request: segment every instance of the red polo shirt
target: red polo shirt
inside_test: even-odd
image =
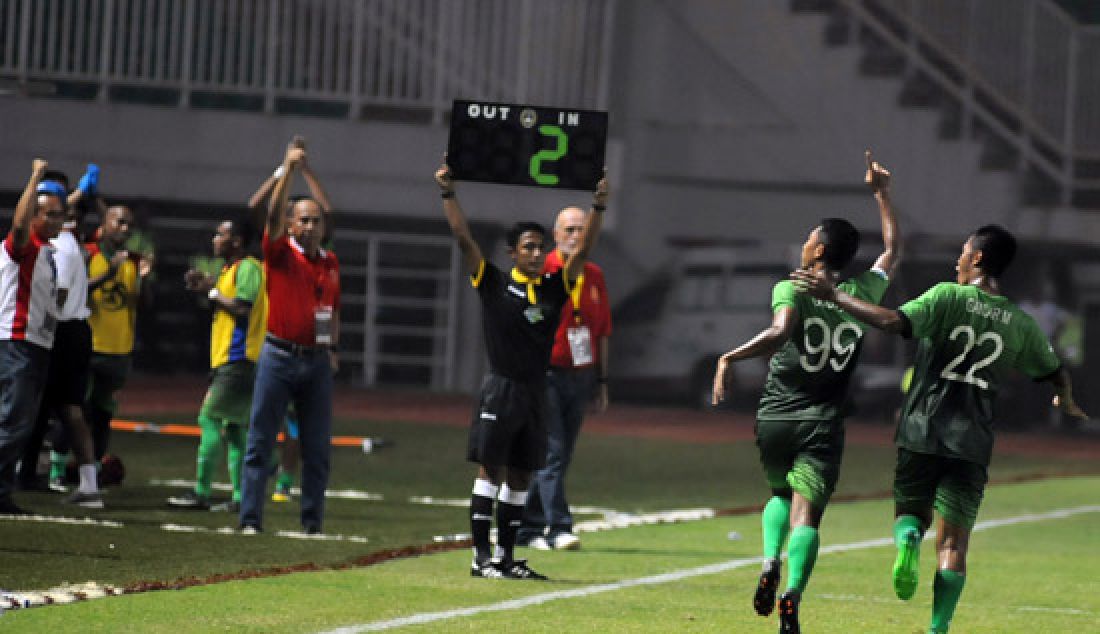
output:
[[[612,330],[609,298],[603,274],[599,266],[589,261],[585,263],[579,297],[579,314],[580,322],[589,328],[592,339],[593,364],[582,366],[574,366],[567,336],[567,329],[579,323],[574,313],[574,299],[569,299],[564,305],[551,356],[551,366],[563,368],[589,367],[600,361],[600,340],[610,335]],[[554,273],[564,266],[561,253],[556,249],[547,256],[544,265],[544,273]]]
[[[274,336],[303,345],[315,345],[314,324],[317,309],[325,307],[338,311],[340,295],[339,270],[336,255],[321,248],[315,257],[308,258],[299,244],[287,235],[271,241],[265,231],[262,242],[266,280],[266,287],[269,309],[267,331]]]

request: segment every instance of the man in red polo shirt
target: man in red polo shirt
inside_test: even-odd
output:
[[[340,289],[338,264],[335,255],[320,246],[328,213],[312,198],[298,198],[290,202],[290,218],[287,214],[289,183],[305,158],[305,149],[292,145],[287,151],[266,219],[263,248],[269,314],[265,339],[258,362],[246,453],[243,466],[240,524],[243,533],[260,532],[271,457],[277,434],[291,401],[298,414],[302,461],[301,527],[306,534],[321,533],[325,492],[329,474],[333,374],[338,366]]]
[[[548,436],[546,466],[537,472],[531,483],[518,542],[540,550],[577,550],[581,541],[573,532],[573,523],[565,493],[565,477],[572,458],[586,408],[594,398],[598,411],[604,411],[608,404],[607,378],[608,374],[608,338],[611,332],[610,302],[601,267],[586,260],[582,275],[572,289],[570,301],[565,304],[555,336],[547,382],[547,402],[546,423]],[[586,212],[578,207],[568,207],[560,211],[554,226],[555,249],[545,258],[544,273],[554,273],[562,267],[564,260],[577,251],[582,238]]]
[[[56,267],[52,256],[54,251],[48,242],[60,232],[65,215],[62,189],[38,191],[38,186],[47,168],[46,160],[35,159],[32,174],[16,206],[10,231],[0,247],[0,514],[26,514],[11,498],[15,472],[15,464],[21,455],[23,445],[34,424],[46,379],[55,332]]]

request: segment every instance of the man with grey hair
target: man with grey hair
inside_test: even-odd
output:
[[[581,540],[573,533],[573,521],[566,498],[565,481],[588,404],[594,399],[597,411],[605,411],[608,404],[608,352],[611,329],[610,302],[602,269],[586,259],[583,271],[563,308],[553,345],[550,367],[547,376],[547,400],[546,423],[548,436],[546,466],[537,472],[531,483],[521,529],[518,537],[519,543],[541,550],[578,550]],[[553,230],[556,247],[546,258],[543,273],[555,273],[579,247],[587,214],[582,208],[570,206],[559,211]]]

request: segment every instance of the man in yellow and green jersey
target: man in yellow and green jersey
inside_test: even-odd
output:
[[[1070,415],[1080,419],[1086,416],[1074,402],[1070,379],[1036,321],[1001,294],[999,279],[1016,253],[1016,240],[1008,231],[994,224],[978,228],[964,243],[957,265],[957,282],[943,282],[894,310],[868,304],[820,277],[804,272],[791,273],[801,288],[818,299],[830,301],[871,326],[918,340],[912,385],[902,409],[895,439],[898,451],[894,482],[896,557],[892,575],[896,596],[907,601],[917,590],[920,545],[936,511],[939,515],[936,533],[937,569],[933,585],[933,614],[928,632],[938,634],[947,632],[965,582],[969,540],[984,493],[993,446],[994,400],[1009,371],[1015,369],[1036,380],[1052,382],[1056,391],[1054,403]]]
[[[218,465],[223,448],[223,432],[228,446],[227,464],[233,489],[231,500],[225,509],[235,513],[240,509],[240,475],[250,414],[256,365],[266,326],[267,308],[262,266],[254,257],[244,255],[251,232],[243,221],[225,220],[218,225],[212,241],[214,254],[226,262],[216,279],[194,269],[186,273],[185,282],[187,289],[208,297],[213,311],[210,346],[211,381],[198,417],[201,433],[198,451],[195,489],[167,499],[171,506],[203,510],[210,509],[211,484],[214,469]]]
[[[129,372],[135,337],[136,314],[141,300],[151,297],[143,288],[143,282],[152,271],[153,263],[152,253],[140,254],[128,251],[124,246],[130,237],[134,218],[131,210],[125,206],[111,206],[106,211],[95,242],[85,245],[90,257],[88,265],[90,315],[88,321],[92,334],[93,353],[90,361],[88,395],[85,404],[85,418],[91,428],[96,459],[101,461],[107,449],[111,420],[117,407],[114,395],[123,387]]]

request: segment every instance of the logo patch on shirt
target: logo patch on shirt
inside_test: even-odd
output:
[[[544,317],[542,310],[539,306],[533,305],[525,309],[524,315],[531,324],[536,324],[542,321]]]

